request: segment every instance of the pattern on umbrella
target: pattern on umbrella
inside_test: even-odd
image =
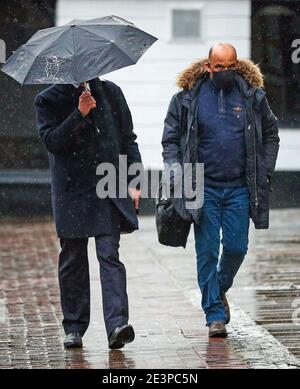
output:
[[[135,64],[157,39],[153,36],[141,30],[130,22],[116,16],[109,16],[88,20],[75,19],[63,26],[53,27],[37,31],[30,39],[13,53],[3,66],[1,70],[22,84],[72,84],[77,85],[81,83],[122,68]]]
[[[52,56],[48,58],[46,58],[46,65],[45,69],[46,77],[47,79],[51,79],[54,81],[58,80],[62,80],[62,78],[58,78],[56,77],[59,72],[60,69],[59,66],[66,61],[62,58],[60,59],[56,56]]]

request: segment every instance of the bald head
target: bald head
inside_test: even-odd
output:
[[[230,55],[236,59],[237,59],[237,54],[236,50],[234,46],[228,43],[222,43],[220,42],[211,47],[209,51],[209,59],[211,59],[214,55],[221,56],[226,56]]]
[[[235,47],[228,43],[218,43],[211,47],[209,51],[209,61],[207,65],[207,70],[210,72],[216,72],[235,68],[237,64],[237,53]]]

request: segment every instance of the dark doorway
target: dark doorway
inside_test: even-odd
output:
[[[35,116],[33,104],[34,97],[39,90],[43,89],[43,87],[30,86],[21,86],[14,80],[2,72],[0,72],[0,158],[0,169],[20,169],[47,168],[47,156],[37,135],[35,127]],[[18,0],[1,0],[0,9],[0,39],[5,42],[6,48],[6,59],[10,56],[14,50],[27,41],[38,29],[50,27],[54,25],[55,17],[55,0],[30,0],[26,1]]]
[[[251,56],[254,61],[259,64],[265,76],[265,85],[269,101],[272,108],[278,119],[281,128],[300,128],[300,62],[296,64],[295,57],[295,48],[296,40],[300,38],[300,1],[284,1],[252,0],[252,19]]]
[[[0,71],[0,215],[29,215],[50,212],[50,200],[48,170],[48,159],[47,154],[38,136],[35,123],[34,98],[37,93],[47,86],[21,86],[14,80]],[[55,10],[56,0],[0,0],[0,25],[1,59],[9,58],[13,51],[28,40],[38,29],[50,27],[55,24]]]

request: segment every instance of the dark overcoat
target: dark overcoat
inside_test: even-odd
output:
[[[131,114],[121,89],[114,83],[96,78],[89,82],[92,94],[96,101],[97,105],[90,116],[83,117],[78,108],[78,99],[84,88],[71,85],[53,85],[43,91],[36,96],[35,103],[37,128],[42,141],[48,152],[51,177],[51,183],[52,205],[58,237],[71,238],[92,237],[109,231],[111,227],[110,220],[110,207],[115,206],[120,210],[121,233],[131,232],[138,229],[138,221],[132,200],[128,195],[126,198],[102,199],[97,196],[96,187],[101,177],[96,175],[96,167],[103,162],[112,162],[118,171],[118,161],[119,155],[127,155],[128,164],[142,162],[134,131]]]

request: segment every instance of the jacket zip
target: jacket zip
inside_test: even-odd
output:
[[[225,107],[224,96],[223,89],[220,90],[219,101],[219,112],[220,114],[224,114],[225,112]]]
[[[256,153],[256,149],[255,130],[255,119],[253,113],[253,108],[251,103],[251,113],[253,121],[253,127],[254,125],[253,131],[253,135],[254,153],[254,168],[255,192],[255,206],[257,209],[258,205],[258,200],[257,181],[257,168]],[[251,125],[249,125],[249,129],[251,129]]]

